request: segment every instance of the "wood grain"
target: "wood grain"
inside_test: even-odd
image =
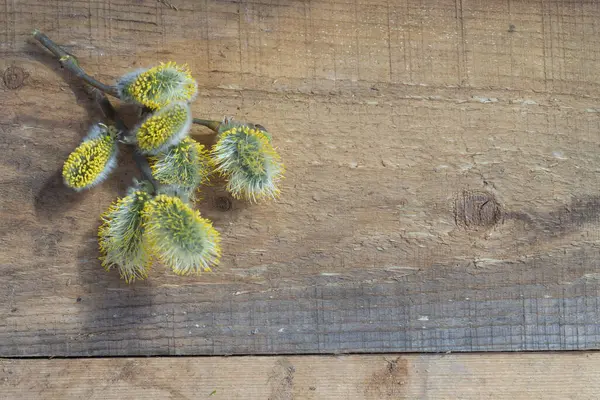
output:
[[[600,125],[600,8],[593,2],[516,1],[314,1],[242,2],[170,0],[175,9],[155,0],[123,1],[6,1],[0,17],[0,172],[0,356],[51,356],[193,354],[227,354],[600,349],[599,319]],[[60,176],[61,163],[100,114],[79,83],[27,37],[35,26],[77,55],[84,68],[106,82],[133,68],[168,60],[189,63],[201,87],[194,116],[218,119],[225,115],[264,124],[272,133],[288,169],[281,200],[271,204],[249,205],[230,199],[220,184],[206,189],[199,211],[214,221],[224,241],[224,260],[216,273],[180,279],[158,265],[149,280],[128,287],[99,266],[95,235],[99,216],[116,196],[123,194],[136,172],[124,151],[118,175],[91,191],[77,195],[63,187]]]
[[[81,359],[32,360],[0,360],[0,393],[5,400],[32,398],[43,400],[96,399],[136,400],[142,398],[171,399],[208,399],[212,400],[255,399],[284,400],[294,399],[377,400],[421,399],[436,400],[457,399],[534,400],[597,399],[600,386],[597,377],[600,372],[600,354],[584,352],[578,353],[424,355],[401,356],[393,354],[350,356],[229,357]]]

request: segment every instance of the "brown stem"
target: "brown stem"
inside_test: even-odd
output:
[[[105,117],[110,120],[115,122],[117,129],[122,130],[128,130],[124,123],[118,115],[113,105],[112,104],[103,92],[93,87],[90,91],[93,96],[100,107]]]
[[[133,158],[141,174],[143,179],[148,181],[152,184],[155,194],[159,186],[159,185],[152,175],[152,171],[148,161],[146,157],[140,153],[138,149],[133,150]]]
[[[194,118],[193,123],[207,127],[214,131],[218,133],[221,123],[220,121],[206,120],[202,119]]]
[[[79,78],[83,80],[88,84],[112,96],[119,98],[118,93],[115,87],[103,83],[88,75],[80,66],[77,58],[64,50],[43,33],[36,29],[35,29],[32,34],[35,39],[42,45],[56,56],[61,65]]]
[[[118,114],[115,109],[106,96],[108,94],[114,97],[119,98],[116,88],[105,84],[88,75],[80,66],[77,58],[64,50],[43,33],[36,29],[32,34],[35,39],[47,49],[55,55],[62,66],[93,87],[92,91],[106,118],[112,120],[117,128],[124,136],[128,135],[129,130]],[[142,178],[150,182],[156,191],[158,187],[157,181],[153,178],[151,169],[146,157],[136,149],[133,153],[134,160],[140,171]]]

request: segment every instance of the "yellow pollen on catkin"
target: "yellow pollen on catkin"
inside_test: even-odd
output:
[[[102,266],[108,271],[113,268],[118,269],[120,276],[128,283],[146,278],[152,262],[143,231],[142,220],[142,211],[146,202],[150,200],[150,195],[146,192],[139,190],[130,190],[129,194],[113,203],[101,217],[102,223],[98,231],[98,240],[101,256]]]
[[[220,235],[214,228],[209,220],[201,217],[199,212],[183,202],[180,198],[162,194],[146,204],[144,211],[145,221],[144,226],[146,230],[148,239],[158,258],[180,276],[210,270],[211,265],[217,265],[221,254],[220,241]]]
[[[270,142],[269,138],[265,135],[263,131],[253,128],[246,126],[236,126],[226,131],[221,134],[220,138],[224,138],[230,135],[242,132],[249,136],[255,137],[265,144]]]
[[[127,94],[140,103],[152,109],[159,109],[169,104],[174,101],[188,101],[194,97],[197,90],[197,86],[187,65],[178,65],[174,62],[167,62],[141,73],[127,88]]]
[[[214,165],[210,157],[209,153],[203,145],[190,138],[184,138],[180,143],[157,155],[150,158],[150,164],[154,178],[159,182],[166,185],[178,185],[192,188],[208,182],[210,175],[214,169]]]
[[[110,135],[103,135],[96,138],[88,140],[79,145],[69,156],[64,164],[62,173],[65,183],[70,187],[77,189],[82,189],[95,183],[106,170],[115,150],[115,145],[114,138]]]
[[[176,135],[181,131],[189,118],[188,109],[184,106],[178,104],[169,109],[165,109],[160,111],[146,119],[138,129],[136,135],[139,148],[145,152],[150,152],[155,151],[163,146],[171,140]]]
[[[220,134],[219,140],[213,148],[211,154],[217,165],[217,169],[228,181],[227,189],[235,198],[255,201],[265,198],[276,198],[279,194],[278,182],[283,178],[284,166],[279,156],[271,144],[269,136],[261,130],[245,125],[239,125],[228,129]]]

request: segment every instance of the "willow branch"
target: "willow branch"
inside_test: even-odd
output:
[[[154,189],[154,192],[156,192],[159,186],[158,182],[154,179],[152,175],[152,171],[148,161],[146,157],[140,153],[138,149],[135,149],[133,153],[133,158],[141,174],[143,179],[149,181],[152,185]]]
[[[193,122],[193,123],[207,127],[214,131],[218,133],[219,128],[221,124],[221,121],[207,120],[195,118],[194,117]]]
[[[115,87],[102,83],[86,73],[80,66],[76,57],[67,52],[43,33],[36,29],[32,34],[37,41],[57,57],[59,62],[63,67],[71,72],[76,76],[84,81],[88,84],[114,97],[119,98],[118,92]]]
[[[121,131],[127,131],[128,129],[122,120],[118,115],[113,105],[112,104],[103,92],[97,89],[93,88],[90,92],[94,96],[96,101],[100,107],[102,112],[106,118],[114,122],[117,129]]]
[[[96,100],[106,118],[113,121],[115,123],[115,127],[121,132],[120,135],[123,138],[130,135],[129,130],[123,121],[119,116],[111,102],[108,99],[104,92],[94,88],[92,91],[96,98]],[[133,150],[133,158],[142,176],[142,179],[149,181],[152,185],[155,191],[157,190],[159,185],[152,175],[151,168],[145,156],[140,153],[138,149]],[[124,143],[129,144],[126,140]]]

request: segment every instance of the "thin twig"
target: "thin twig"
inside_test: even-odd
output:
[[[193,118],[193,123],[207,127],[214,131],[218,133],[221,123],[220,121],[208,120],[201,119],[197,118]]]
[[[124,123],[118,115],[113,105],[112,104],[103,92],[93,87],[90,91],[93,96],[100,107],[105,117],[110,120],[115,122],[115,124],[118,130],[128,130]]]
[[[102,83],[86,73],[80,66],[76,57],[68,53],[43,33],[36,29],[35,29],[32,34],[35,39],[42,45],[56,56],[61,65],[79,78],[83,80],[88,84],[112,96],[119,98],[118,92],[115,87]]]
[[[61,65],[79,78],[83,80],[88,84],[102,92],[117,98],[120,98],[118,93],[115,87],[102,83],[86,73],[81,67],[77,59],[74,55],[70,54],[49,38],[48,36],[36,29],[35,29],[32,34],[35,39],[42,45],[56,56]],[[194,118],[193,123],[205,126],[218,133],[218,131],[221,122],[217,121]]]
[[[31,33],[37,41],[57,57],[61,65],[88,84],[93,87],[92,91],[96,97],[98,103],[107,119],[114,121],[116,127],[120,132],[120,138],[124,140],[129,134],[129,130],[119,116],[111,103],[106,96],[106,94],[119,98],[119,95],[115,87],[102,83],[86,73],[80,66],[76,57],[66,51],[53,41],[45,34],[36,29]],[[144,179],[150,181],[156,190],[158,188],[158,184],[152,176],[151,169],[146,158],[136,149],[134,152],[133,157]],[[205,126],[218,133],[221,122],[194,118],[193,123]]]
[[[151,168],[146,157],[139,152],[137,148],[133,152],[133,158],[136,164],[142,175],[142,179],[149,181],[152,185],[154,189],[154,192],[156,192],[159,186],[158,182],[153,178]]]

